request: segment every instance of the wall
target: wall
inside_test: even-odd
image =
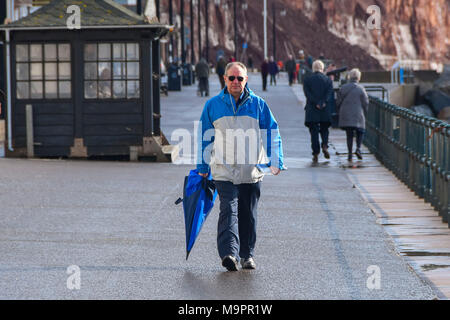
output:
[[[417,85],[409,84],[405,84],[407,85],[401,85],[395,88],[390,91],[390,103],[401,107],[408,108],[415,105],[415,96],[417,88]]]

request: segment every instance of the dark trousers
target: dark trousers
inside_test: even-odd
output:
[[[228,255],[232,255],[237,258],[248,258],[253,256],[256,240],[257,207],[260,196],[260,182],[249,184],[243,184],[235,185],[231,182],[225,181],[214,181],[217,189],[220,201],[220,210],[218,224],[217,244],[219,255],[221,259]]]
[[[223,77],[223,75],[218,75],[219,80],[221,85],[221,89],[223,89],[225,86],[225,81]]]
[[[311,137],[311,143],[312,153],[313,155],[321,153],[320,152],[320,148],[324,147],[328,148],[328,141],[330,122],[310,122],[306,125],[308,125]],[[320,135],[322,142],[321,144],[319,140],[319,135]]]
[[[365,130],[361,128],[350,127],[346,127],[345,129],[347,138],[347,142],[348,152],[350,155],[353,151],[353,139],[355,135],[354,133],[356,132],[356,144],[357,150],[360,150],[361,146],[364,136]]]
[[[209,84],[208,77],[200,77],[199,80],[199,89],[201,96],[203,96],[203,92],[205,92],[205,95],[208,96],[209,94]]]
[[[262,81],[263,91],[266,91],[267,85],[267,73],[265,76],[263,73],[262,77]]]
[[[289,82],[290,87],[293,83],[294,79],[294,72],[289,72],[288,74]]]
[[[275,86],[276,84],[276,74],[270,74],[270,85],[274,84]]]

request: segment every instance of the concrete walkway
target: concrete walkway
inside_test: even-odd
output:
[[[172,204],[182,193],[183,178],[194,166],[157,163],[136,163],[122,162],[0,159],[0,299],[326,299],[433,299],[439,297],[439,292],[412,269],[405,258],[398,253],[390,237],[343,168],[341,158],[335,155],[328,162],[321,158],[318,165],[311,165],[309,134],[303,124],[304,110],[283,76],[278,84],[262,94],[259,75],[251,75],[250,87],[266,99],[280,125],[288,170],[280,175],[265,177],[258,214],[258,234],[255,258],[258,268],[253,271],[226,272],[220,264],[215,243],[217,226],[218,204],[212,211],[189,258],[185,262],[185,240],[182,207]],[[194,85],[162,98],[162,129],[169,140],[176,129],[184,128],[193,132],[193,121],[198,120],[206,98],[197,97]],[[214,74],[211,78],[211,93],[219,92],[218,81]]]
[[[430,204],[419,198],[391,172],[383,166],[367,148],[363,146],[363,161],[356,160],[354,156],[352,162],[347,162],[347,150],[345,132],[341,130],[333,130],[330,146],[342,168],[346,173],[349,179],[377,218],[376,222],[383,226],[394,242],[396,251],[402,256],[421,278],[432,286],[440,299],[450,299],[450,230]],[[299,100],[304,103],[305,99],[300,85],[293,85],[293,91]]]

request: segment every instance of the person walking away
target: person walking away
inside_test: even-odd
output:
[[[276,76],[279,71],[277,64],[274,60],[273,56],[271,56],[269,63],[270,84],[271,85],[273,84],[276,85]]]
[[[304,50],[299,50],[299,60],[305,60],[305,57]]]
[[[216,72],[218,76],[221,85],[221,89],[223,89],[225,85],[224,78],[226,63],[225,58],[222,56],[220,56],[217,62],[216,67]]]
[[[338,92],[336,103],[339,120],[339,127],[346,131],[348,154],[348,161],[352,161],[353,137],[356,136],[356,149],[355,154],[358,159],[362,160],[361,147],[362,142],[365,132],[365,116],[368,111],[369,101],[368,96],[363,86],[359,84],[361,73],[356,67],[349,72],[349,80],[350,82],[342,86]]]
[[[273,175],[277,175],[284,169],[282,143],[277,122],[267,104],[262,98],[254,94],[247,85],[248,78],[246,66],[238,61],[227,65],[225,73],[226,86],[217,96],[213,97],[206,102],[200,119],[198,147],[199,153],[197,168],[200,175],[206,178],[210,171],[218,192],[220,207],[218,222],[217,245],[222,264],[228,271],[237,271],[239,259],[243,269],[255,269],[254,252],[256,240],[257,207],[260,196],[261,182],[265,173],[258,170],[257,164],[269,162],[270,170]],[[240,134],[234,134],[242,131],[254,136],[250,143],[256,143],[256,147],[247,147],[245,141],[235,145],[236,140],[240,141]],[[271,132],[265,136],[263,132]]]
[[[303,86],[304,93],[307,99],[305,107],[305,126],[309,128],[311,139],[311,145],[313,158],[313,162],[317,164],[321,146],[325,158],[329,160],[330,156],[328,149],[329,128],[331,124],[331,119],[330,108],[328,104],[329,98],[333,91],[332,81],[323,73],[324,65],[322,61],[317,60],[312,63],[312,69],[313,73],[305,78]],[[320,144],[319,140],[319,134],[322,141]]]
[[[288,60],[286,61],[285,66],[287,73],[288,73],[289,85],[292,86],[294,79],[294,74],[296,70],[296,63],[294,59],[293,58],[292,54],[289,54],[288,56]]]
[[[267,78],[269,71],[269,65],[268,60],[269,59],[265,58],[261,65],[262,84],[263,90],[263,91],[267,91]]]
[[[306,62],[305,55],[303,50],[299,50],[299,57],[298,70],[297,79],[298,83],[303,84],[303,81],[304,75],[306,72]]]
[[[311,69],[312,69],[313,59],[314,58],[310,55],[308,55],[306,60],[307,64],[307,66]]]
[[[329,72],[333,71],[337,69],[335,64],[333,63],[332,63],[328,65],[325,71],[325,75],[326,74]],[[335,80],[335,76],[336,75],[332,74],[328,76],[330,77],[329,78],[333,81]]]
[[[199,62],[196,64],[195,68],[197,76],[199,83],[199,88],[200,94],[203,98],[203,93],[205,93],[205,96],[209,96],[209,79],[208,81],[210,71],[209,66],[205,58],[201,58]]]
[[[329,98],[328,102],[330,107],[331,121],[331,125],[334,129],[338,127],[338,121],[336,107],[335,91],[333,86],[333,91]],[[333,62],[326,67],[325,74],[332,71],[336,69],[336,66]],[[331,75],[327,75],[334,84],[335,79],[335,75],[333,74],[329,74]]]
[[[248,59],[248,68],[251,72],[253,69],[253,60],[251,56],[249,56]]]

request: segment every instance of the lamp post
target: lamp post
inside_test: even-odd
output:
[[[264,42],[264,59],[268,58],[267,57],[267,0],[264,0],[264,7],[263,14],[264,20],[263,24]]]
[[[208,37],[209,31],[209,12],[208,14],[209,1],[207,0],[205,0],[205,39],[206,37],[205,44],[206,47],[205,52],[205,58],[208,63],[209,63],[209,35]]]
[[[173,36],[171,32],[170,35],[169,52],[169,58],[170,62],[172,62],[174,61],[173,52]],[[169,0],[169,24],[172,25],[173,25],[173,7],[172,0]]]
[[[194,64],[195,62],[194,42],[194,32],[193,13],[193,0],[190,0],[190,38],[191,36],[190,43],[190,47],[191,51],[190,60],[191,64]]]
[[[273,25],[272,27],[273,53],[274,60],[276,61],[276,6],[274,2],[272,2],[272,15]],[[286,9],[282,9],[280,12],[280,15],[284,17],[285,15],[286,17]]]
[[[236,0],[233,0],[233,4],[234,22],[234,39],[235,51],[234,56],[237,61],[238,40],[237,39],[237,7]]]
[[[180,21],[181,27],[180,25],[181,41],[181,53],[182,65],[184,65],[186,61],[185,43],[184,24],[184,0],[180,0]]]
[[[199,61],[202,57],[202,53],[201,38],[201,6],[200,1],[202,0],[198,0],[199,3],[198,4],[197,17],[198,15],[198,43]]]
[[[158,77],[153,77],[153,92],[152,96],[153,100],[153,114],[159,115],[161,111],[160,106],[160,85],[161,63],[161,57],[160,40],[152,40],[152,55],[153,53],[152,62],[152,71],[153,75],[158,75]],[[154,135],[161,135],[160,126],[160,117],[156,116],[157,117],[153,117],[153,131]],[[156,12],[156,16],[160,22],[160,0],[155,0]]]
[[[136,13],[139,15],[141,15],[143,11],[142,4],[142,0],[137,0],[136,3]]]
[[[237,0],[233,0],[233,18],[234,38],[234,45],[235,49],[234,52],[234,56],[237,60],[238,54],[238,34],[237,13]],[[228,0],[225,0],[225,1],[222,6],[223,11],[224,10],[228,10],[229,8],[227,1]],[[241,6],[242,10],[247,10],[248,6],[248,5],[245,1]],[[215,0],[215,4],[216,6],[220,6],[221,0]]]
[[[159,22],[160,20],[160,0],[155,0],[156,10],[156,14]]]

